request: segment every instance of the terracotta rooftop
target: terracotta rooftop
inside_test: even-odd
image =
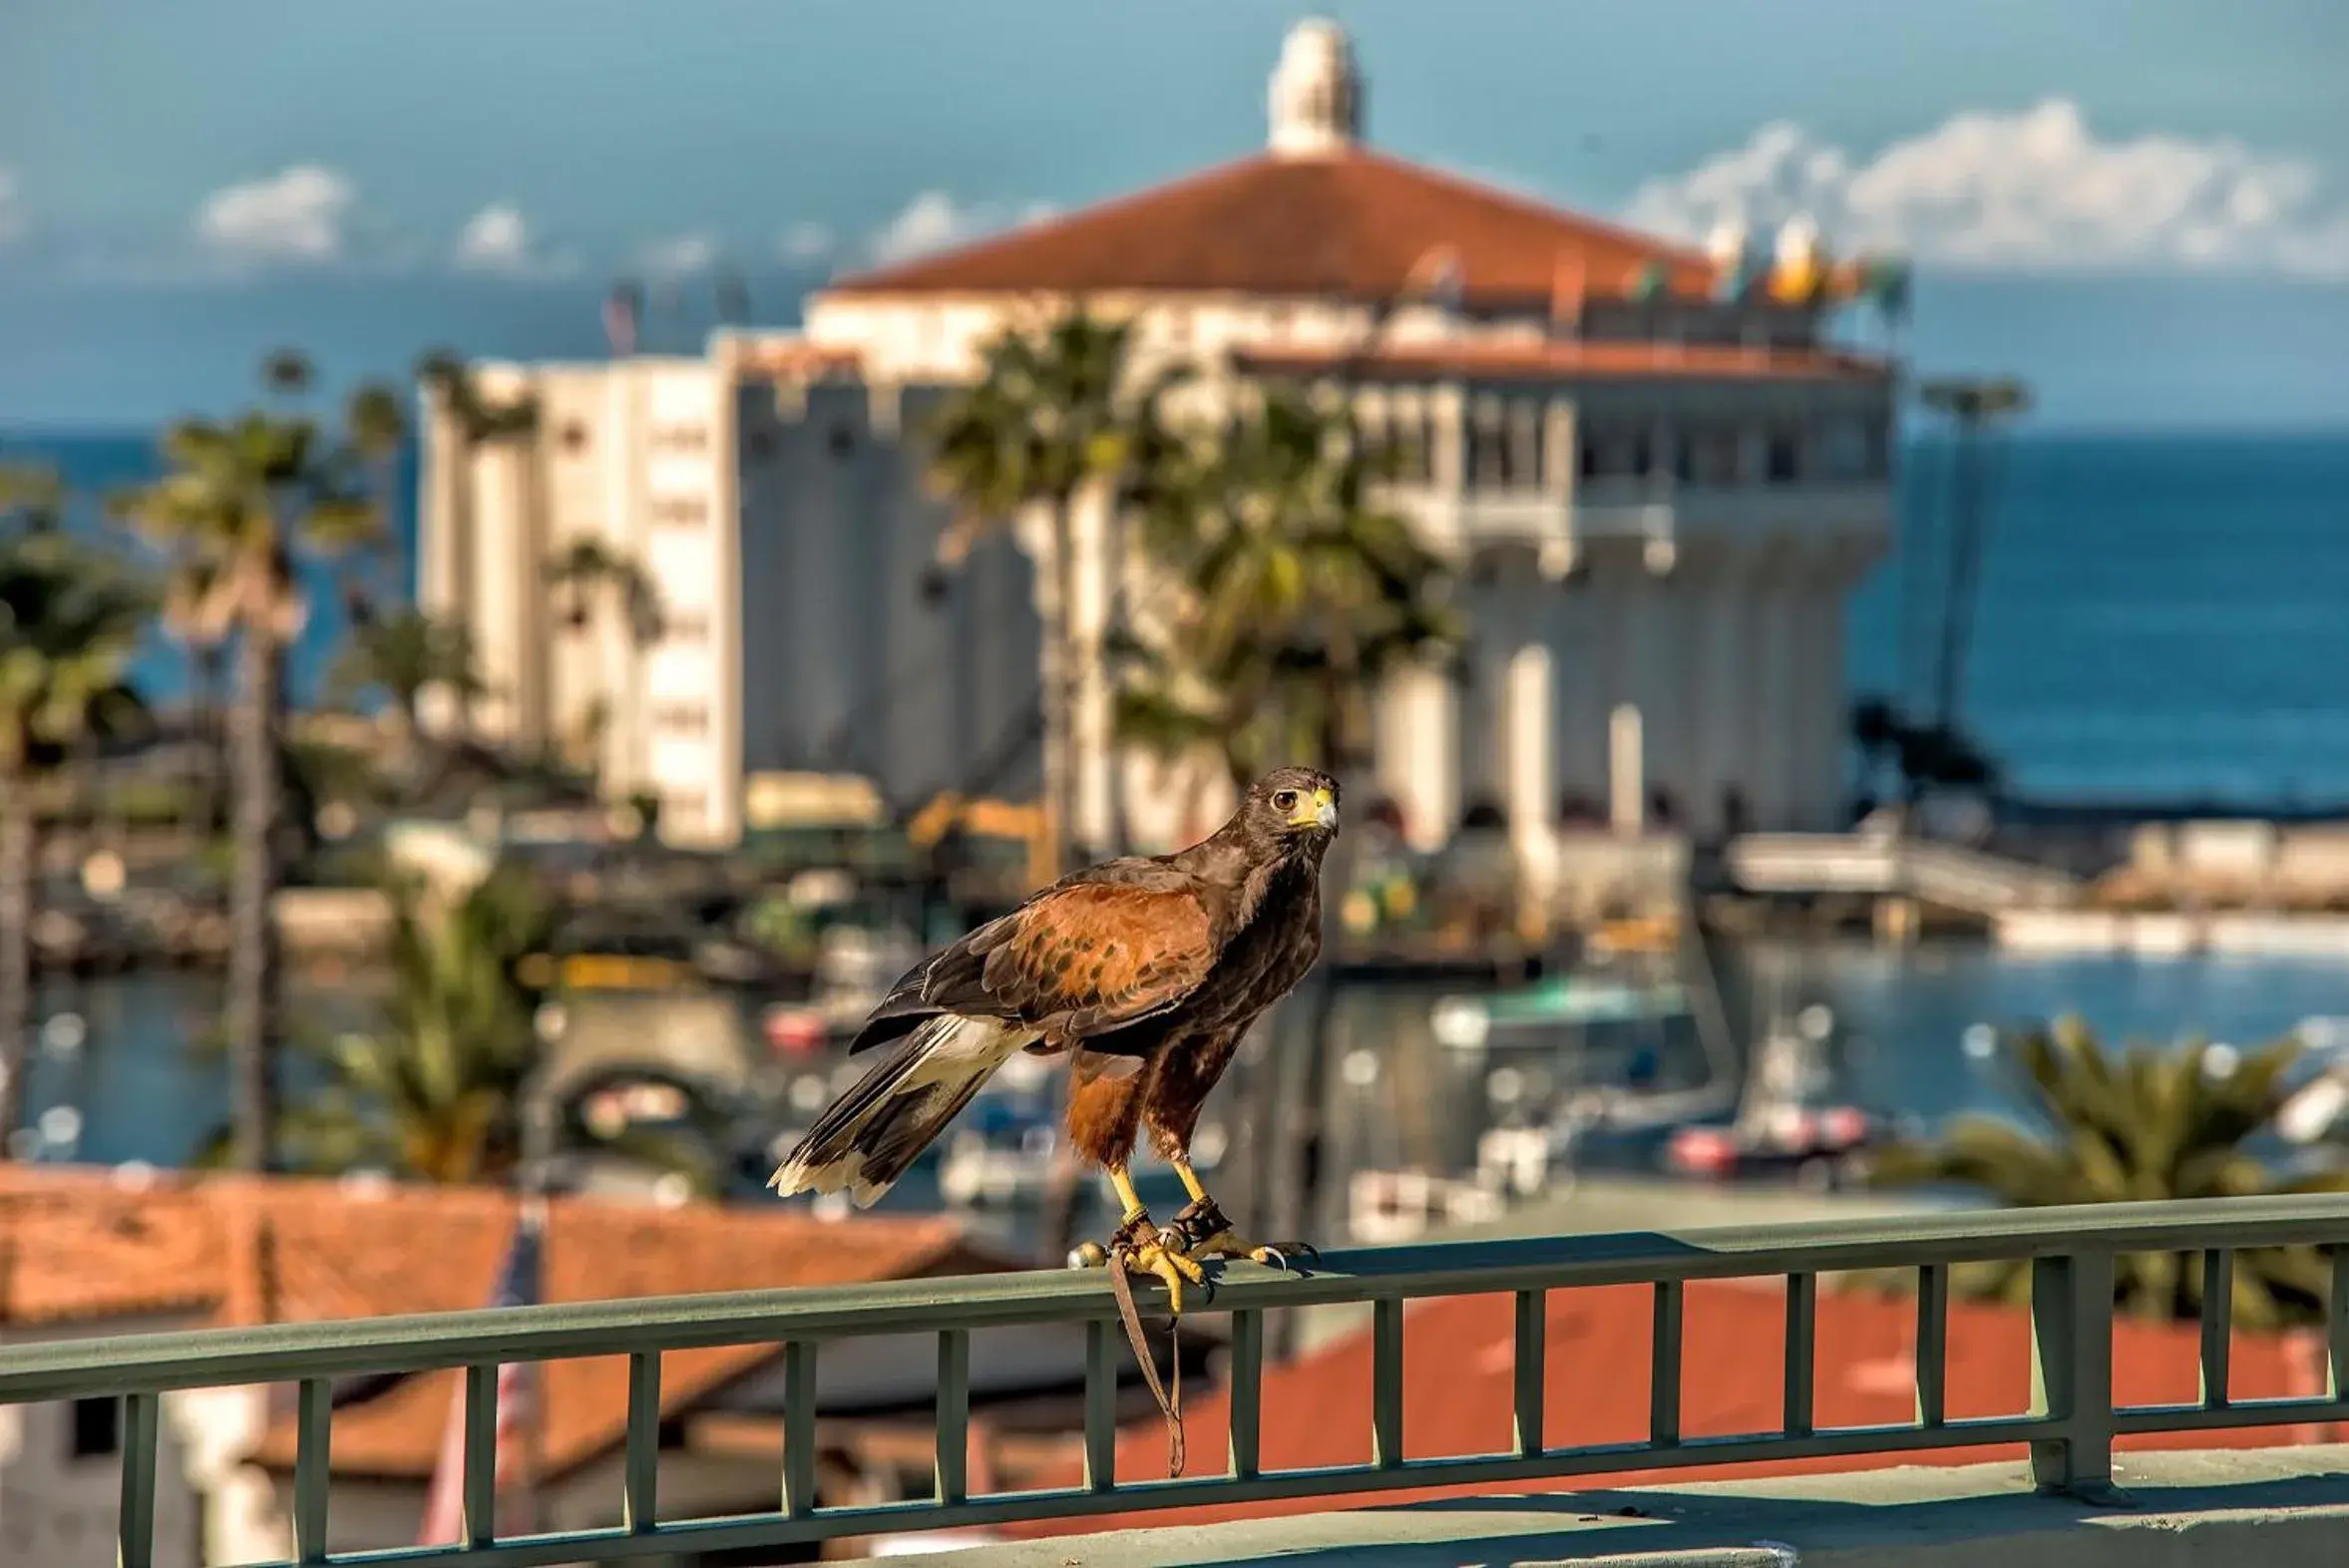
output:
[[[480,1308],[488,1303],[518,1216],[515,1196],[495,1189],[396,1187],[358,1191],[329,1180],[163,1177],[128,1185],[106,1171],[0,1166],[0,1324],[96,1324],[164,1314],[215,1325],[322,1320]],[[1007,1267],[968,1247],[952,1220],[874,1218],[833,1225],[796,1211],[692,1207],[676,1209],[564,1198],[549,1209],[543,1300],[559,1302],[906,1279]],[[454,1372],[416,1377],[336,1411],[331,1459],[337,1472],[424,1477],[433,1468],[461,1377]],[[623,1359],[549,1363],[546,1463],[557,1472],[616,1444],[625,1426],[626,1392]],[[663,1407],[673,1411],[772,1356],[771,1345],[680,1352],[663,1358]],[[255,1455],[264,1464],[291,1466],[294,1454],[291,1418],[273,1424]]]
[[[1404,1454],[1409,1458],[1506,1451],[1512,1439],[1513,1302],[1495,1296],[1440,1300],[1413,1307],[1404,1318]],[[1552,1291],[1547,1297],[1546,1435],[1554,1446],[1640,1441],[1647,1437],[1651,1293],[1643,1286]],[[1691,1437],[1776,1430],[1780,1421],[1784,1293],[1768,1282],[1693,1282],[1684,1296],[1683,1428]],[[1913,1420],[1914,1303],[1861,1292],[1822,1292],[1817,1302],[1814,1401],[1818,1425],[1902,1424]],[[1265,1470],[1361,1463],[1370,1460],[1371,1350],[1367,1330],[1265,1373],[1260,1454]],[[2018,1308],[1957,1303],[1948,1317],[1947,1405],[1952,1418],[2014,1414],[2029,1405],[2029,1316]],[[2184,1402],[2197,1397],[2197,1326],[2121,1320],[2115,1330],[2115,1395],[2126,1403]],[[2020,1457],[2020,1445],[1610,1474],[1512,1490],[1584,1490],[1624,1484]],[[2236,1336],[2230,1389],[2237,1399],[2322,1392],[2323,1336]],[[1315,1511],[1326,1499],[1012,1525],[1007,1534],[1049,1535]],[[1187,1436],[1195,1474],[1219,1469],[1226,1446],[1230,1402],[1221,1388],[1187,1400]],[[2208,1447],[2341,1439],[2287,1428],[2204,1431],[2123,1439],[2123,1446]],[[1154,1417],[1121,1435],[1115,1465],[1121,1481],[1165,1478],[1164,1427]],[[1027,1486],[1076,1485],[1082,1466],[1074,1461],[1026,1477]],[[1365,1495],[1350,1507],[1445,1495],[1423,1488]]]
[[[1363,355],[1335,349],[1243,349],[1233,356],[1238,367],[1263,374],[1311,375],[1344,369],[1350,376],[1377,375],[1400,379],[1526,380],[1647,378],[1880,381],[1890,373],[1887,364],[1869,357],[1814,349],[1767,349],[1719,344],[1677,344],[1653,341],[1563,341],[1398,345]]]
[[[1545,306],[1561,288],[1598,295],[1627,292],[1648,265],[1661,265],[1673,289],[1700,293],[1711,285],[1712,264],[1697,251],[1361,147],[1322,157],[1252,156],[1047,221],[835,281],[833,294],[1175,291],[1391,299],[1427,285],[1432,268],[1448,261],[1464,303],[1472,307]]]

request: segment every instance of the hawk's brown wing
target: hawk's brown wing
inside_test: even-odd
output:
[[[985,944],[974,943],[974,955],[982,960],[979,982],[987,995],[1056,1044],[1065,1044],[1143,1020],[1180,1002],[1205,979],[1218,957],[1207,912],[1194,892],[1109,884],[1077,884],[1040,898],[1011,917]]]
[[[1194,888],[1159,879],[1152,884],[1077,881],[1051,890],[947,948],[901,981],[860,1034],[859,1048],[902,1032],[920,1018],[943,1012],[1015,1021],[1036,1030],[1049,1045],[1066,1046],[1146,1019],[1179,1003],[1208,976],[1219,954],[1208,912]]]

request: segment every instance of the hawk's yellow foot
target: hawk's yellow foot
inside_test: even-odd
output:
[[[1182,1239],[1174,1232],[1160,1230],[1141,1209],[1129,1213],[1107,1245],[1107,1260],[1112,1267],[1124,1268],[1129,1274],[1147,1274],[1160,1280],[1167,1288],[1170,1313],[1179,1318],[1183,1310],[1186,1286],[1207,1286],[1204,1267],[1184,1250]]]

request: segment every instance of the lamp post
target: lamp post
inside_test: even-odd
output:
[[[1955,425],[1950,507],[1952,528],[1933,681],[1933,722],[1945,735],[1954,734],[1965,661],[1969,650],[1989,487],[1984,435],[1992,427],[2030,412],[2030,390],[2015,378],[1951,378],[1928,379],[1919,386],[1919,398],[1927,408],[1949,417]]]

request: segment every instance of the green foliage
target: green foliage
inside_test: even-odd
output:
[[[525,881],[500,871],[446,910],[435,910],[418,886],[401,881],[387,887],[394,915],[387,964],[390,986],[373,1027],[305,1045],[329,1073],[326,1087],[282,1118],[281,1135],[288,1160],[298,1169],[333,1173],[367,1166],[426,1181],[452,1183],[503,1179],[511,1174],[520,1152],[519,1100],[540,1052],[534,1021],[540,995],[520,979],[522,960],[543,947],[551,928],[551,912]]]
[[[407,421],[399,396],[384,384],[371,382],[354,389],[345,406],[344,423],[353,447],[365,460],[386,464],[396,457],[407,435]]]
[[[1954,1117],[1936,1144],[1894,1146],[1879,1158],[1877,1179],[1887,1185],[1958,1184],[1981,1191],[2010,1207],[2239,1197],[2263,1194],[2349,1191],[2349,1171],[2337,1167],[2293,1172],[2278,1169],[2248,1146],[2274,1122],[2302,1047],[2289,1039],[2229,1057],[2208,1044],[2168,1050],[2138,1042],[2111,1052],[2079,1022],[2067,1020],[2005,1040],[2002,1058],[2022,1092],[2029,1126],[1980,1115]],[[2250,1328],[2312,1319],[2326,1298],[2328,1270],[2313,1249],[2247,1251],[2236,1258],[2233,1303],[2236,1321]],[[2200,1269],[2192,1255],[2133,1254],[2117,1259],[2117,1304],[2125,1311],[2155,1318],[2190,1318],[2199,1311]],[[2011,1263],[1958,1267],[1952,1283],[1973,1294],[2026,1302],[2029,1266]]]
[[[651,577],[631,558],[591,540],[576,540],[545,566],[546,581],[558,591],[559,614],[566,628],[576,632],[586,630],[594,619],[597,603],[607,595],[617,602],[631,639],[640,649],[660,639],[665,629],[665,613]]]
[[[535,397],[525,394],[500,402],[487,395],[460,356],[448,349],[437,349],[422,357],[415,372],[429,394],[454,420],[457,437],[466,444],[494,444],[513,441],[538,430],[541,411]]]
[[[353,618],[350,640],[328,675],[328,690],[335,700],[350,703],[375,695],[387,701],[400,720],[404,736],[413,739],[418,731],[418,713],[425,692],[443,688],[464,700],[480,695],[485,688],[478,671],[472,637],[465,626],[411,606],[400,606],[383,613],[361,604]]]
[[[1437,658],[1457,643],[1459,624],[1445,602],[1450,579],[1443,563],[1416,540],[1406,519],[1377,502],[1374,486],[1388,471],[1345,413],[1321,408],[1300,393],[1275,389],[1252,414],[1224,430],[1194,434],[1164,454],[1140,503],[1143,545],[1180,599],[1165,615],[1141,623],[1122,648],[1137,670],[1120,695],[1120,735],[1168,756],[1212,748],[1239,782],[1284,762],[1311,761],[1334,768],[1358,759],[1368,745],[1368,702],[1378,678],[1400,665]]]
[[[304,554],[334,555],[379,541],[386,527],[379,506],[358,481],[358,450],[304,414],[276,415],[254,409],[225,423],[194,418],[174,425],[163,441],[169,471],[157,481],[116,498],[116,511],[170,556],[174,570],[166,623],[191,644],[216,644],[237,631],[290,641],[306,613],[297,565]]]
[[[1125,489],[1148,473],[1157,399],[1181,377],[1172,373],[1138,384],[1129,373],[1131,326],[1076,310],[1007,330],[982,347],[980,377],[946,400],[933,422],[931,478],[959,507],[958,522],[940,548],[950,563],[958,562],[978,533],[1010,525],[1020,511],[1034,504],[1065,508],[1087,487],[1104,481]]]
[[[120,556],[67,534],[59,524],[60,493],[53,478],[39,471],[0,468],[0,775],[49,765],[86,736],[133,723],[143,711],[123,679],[154,608],[153,595]]]

